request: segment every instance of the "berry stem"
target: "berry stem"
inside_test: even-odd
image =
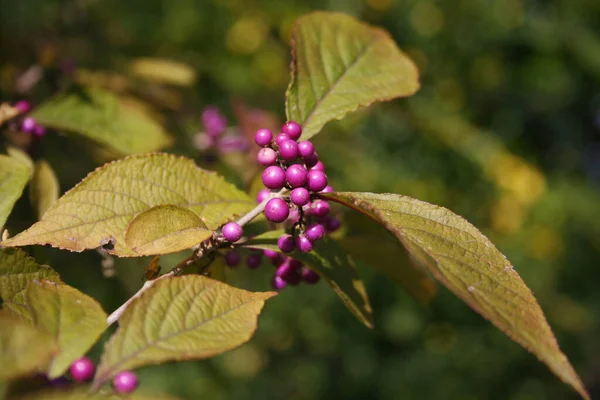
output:
[[[280,190],[280,191],[276,193],[272,193],[252,210],[246,214],[237,221],[236,221],[240,226],[244,226],[246,224],[250,222],[264,211],[266,204],[270,199],[275,198],[282,198],[288,190],[285,188]]]

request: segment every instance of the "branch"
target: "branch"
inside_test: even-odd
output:
[[[191,256],[185,259],[167,273],[153,280],[146,281],[142,287],[130,298],[107,318],[107,325],[109,326],[116,322],[120,318],[127,308],[136,298],[140,297],[143,293],[154,285],[157,281],[177,275],[186,267],[204,256],[206,252],[202,246],[198,246]],[[243,226],[250,222],[264,211],[266,204],[270,199],[278,197],[283,197],[287,191],[285,188],[276,193],[272,193],[269,197],[259,204],[252,210],[239,219],[237,222],[240,226]],[[213,238],[209,238],[208,241],[213,240]]]

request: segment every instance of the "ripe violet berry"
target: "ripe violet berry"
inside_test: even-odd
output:
[[[44,136],[46,132],[46,128],[44,126],[40,125],[36,125],[33,130],[34,135],[38,137],[42,137]]]
[[[293,189],[290,194],[290,199],[292,203],[300,207],[301,207],[307,204],[310,200],[310,193],[307,189],[302,187],[298,187],[298,188]]]
[[[225,260],[227,265],[230,267],[235,267],[239,265],[241,261],[241,257],[240,254],[235,251],[229,251],[225,256]]]
[[[277,135],[275,139],[275,143],[280,147],[284,141],[290,140],[290,136],[284,133],[281,133]]]
[[[332,186],[327,185],[329,186],[327,186],[320,192],[323,193],[331,193],[335,191],[333,190]]]
[[[289,206],[285,201],[280,198],[273,198],[268,201],[265,207],[264,213],[267,219],[272,222],[279,223],[285,221],[289,215]]]
[[[315,165],[309,169],[312,171],[313,170],[320,171],[324,172],[325,170],[324,164],[321,161],[317,161]]]
[[[311,157],[314,153],[314,145],[309,141],[302,141],[298,143],[298,152],[300,156],[304,158]]]
[[[296,241],[296,245],[298,249],[302,252],[307,253],[313,250],[313,245],[312,243],[305,235],[301,234],[297,236]]]
[[[307,186],[309,190],[315,192],[319,192],[327,186],[328,182],[327,177],[323,171],[316,170],[312,170],[308,172],[307,179]]]
[[[292,235],[283,235],[277,240],[278,248],[284,253],[290,253],[294,251],[296,246],[295,241]]]
[[[268,148],[263,148],[258,151],[257,156],[257,160],[261,165],[265,166],[269,166],[274,165],[277,159],[277,154],[274,149]]]
[[[227,122],[226,118],[222,115],[219,109],[215,106],[208,106],[203,109],[201,117],[202,123],[206,132],[209,136],[214,137],[218,136],[223,133],[227,126]]]
[[[132,393],[138,386],[139,382],[136,374],[130,371],[125,371],[116,375],[113,379],[113,386],[116,392],[120,394],[125,394]]]
[[[19,100],[21,101],[17,101],[14,105],[14,109],[15,107],[19,113],[25,113],[31,110],[31,104],[26,100]]]
[[[250,254],[246,259],[246,263],[247,267],[251,269],[255,269],[259,267],[261,263],[261,255],[259,254]]]
[[[319,160],[316,152],[313,152],[313,154],[309,156],[305,157],[303,157],[303,160],[307,168],[309,168],[309,169],[315,166]]]
[[[238,223],[234,222],[229,222],[223,226],[222,231],[223,236],[227,241],[232,242],[236,242],[242,237],[243,233],[243,229]]]
[[[297,143],[293,140],[284,140],[279,147],[279,153],[282,159],[288,161],[292,161],[298,157],[298,147]]]
[[[269,189],[262,189],[257,193],[256,200],[257,203],[261,203],[262,202],[268,198],[271,192]]]
[[[294,121],[288,121],[283,125],[281,130],[282,132],[288,134],[291,139],[296,140],[301,136],[302,130],[301,126],[296,122]]]
[[[284,171],[281,167],[277,166],[271,166],[266,168],[263,172],[262,177],[262,181],[265,186],[270,189],[278,190],[282,189],[285,183],[286,175]]]
[[[297,188],[303,186],[307,183],[308,172],[305,167],[299,164],[293,164],[287,168],[285,173],[287,182],[294,188]]]
[[[310,284],[314,284],[318,282],[320,280],[320,276],[309,268],[305,266],[303,266],[301,271],[301,275],[304,281]]]
[[[21,131],[26,133],[30,133],[34,131],[34,130],[37,125],[36,121],[31,117],[25,117],[21,123]]]
[[[325,232],[325,227],[320,223],[311,223],[306,229],[305,234],[308,239],[313,242],[320,239],[324,236]]]
[[[272,132],[268,129],[259,129],[255,134],[255,140],[256,144],[262,147],[263,146],[268,146],[271,142],[273,140],[273,136]]]
[[[77,382],[84,382],[90,380],[93,376],[95,371],[95,367],[93,363],[90,359],[86,357],[82,357],[71,364],[69,371],[73,379]]]
[[[341,223],[339,219],[332,217],[326,218],[325,225],[327,232],[333,232],[337,231],[340,227]]]
[[[330,210],[330,206],[328,202],[323,200],[318,199],[313,202],[311,208],[311,213],[316,216],[321,218],[326,216],[329,214]]]
[[[287,285],[286,281],[284,280],[279,276],[275,276],[272,281],[272,285],[273,289],[278,290],[278,291],[286,287]]]

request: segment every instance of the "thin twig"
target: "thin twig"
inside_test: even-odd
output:
[[[107,323],[109,326],[116,322],[122,315],[130,304],[158,281],[164,279],[177,275],[185,268],[204,256],[207,252],[213,249],[207,249],[201,244],[194,248],[194,253],[179,263],[169,272],[153,280],[146,281],[142,287],[130,298],[107,318]],[[270,199],[283,196],[288,191],[285,188],[278,192],[270,194],[269,197],[259,204],[252,210],[239,219],[237,222],[240,226],[243,226],[250,222],[264,211],[266,204]],[[213,238],[209,238],[208,241],[213,240]]]

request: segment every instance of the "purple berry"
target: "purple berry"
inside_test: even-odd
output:
[[[282,132],[288,134],[291,139],[296,140],[301,136],[302,130],[301,126],[296,122],[294,121],[287,121],[282,127]]]
[[[261,189],[257,194],[256,199],[257,203],[261,203],[268,198],[271,193],[272,192],[268,189]]]
[[[306,229],[305,234],[308,239],[313,242],[320,239],[324,236],[325,232],[325,227],[320,223],[311,223]]]
[[[222,229],[222,233],[225,239],[230,242],[236,242],[242,237],[243,233],[243,229],[238,223],[234,222],[230,222],[225,224]]]
[[[21,127],[21,131],[26,133],[30,133],[34,130],[37,125],[36,120],[31,117],[26,117],[22,120]]]
[[[296,245],[299,250],[304,253],[308,253],[308,252],[312,251],[313,247],[312,243],[305,235],[301,234],[297,236],[296,241]]]
[[[260,253],[258,254],[253,254],[249,255],[246,259],[246,263],[247,267],[251,269],[255,269],[259,267],[261,263],[261,257]]]
[[[290,209],[290,212],[288,217],[288,221],[293,224],[294,223],[298,222],[300,215],[297,209],[293,208],[294,209]]]
[[[93,377],[95,371],[95,367],[93,363],[88,357],[83,357],[78,359],[72,363],[69,370],[72,377],[76,382],[83,382],[87,381]]]
[[[225,131],[227,126],[227,122],[226,118],[222,115],[219,109],[215,106],[208,106],[203,109],[201,117],[202,123],[207,134],[212,137],[216,137]]]
[[[282,189],[285,183],[286,177],[285,171],[281,167],[277,166],[271,166],[266,168],[263,172],[262,177],[262,181],[265,186],[270,189],[278,190]]]
[[[305,266],[303,266],[301,271],[301,275],[304,281],[310,284],[315,284],[320,280],[320,276],[309,268]]]
[[[217,144],[218,148],[222,153],[239,152],[244,152],[248,147],[248,143],[246,138],[241,136],[233,135],[226,135],[221,137]]]
[[[14,109],[15,107],[19,113],[25,113],[31,110],[31,105],[28,101],[24,100],[19,100],[21,101],[17,101],[14,105]]]
[[[254,138],[256,143],[260,146],[266,146],[270,144],[273,139],[273,135],[271,131],[268,129],[263,129],[265,128],[257,130]]]
[[[340,228],[341,224],[340,220],[336,218],[332,217],[326,219],[325,224],[325,225],[327,232],[334,232],[336,231]]]
[[[334,192],[333,188],[329,185],[325,187],[320,193],[330,193]]]
[[[225,260],[227,265],[230,267],[235,267],[239,265],[241,261],[241,257],[240,254],[235,251],[229,251],[225,256]]]
[[[307,183],[308,173],[305,167],[299,164],[293,164],[287,168],[285,173],[287,182],[294,188],[297,188],[303,186]]]
[[[125,371],[118,374],[114,377],[112,382],[114,388],[117,393],[124,394],[132,393],[137,388],[139,383],[138,380],[137,375],[130,371]]]
[[[309,169],[312,171],[313,170],[320,171],[324,172],[325,170],[324,164],[321,161],[317,161],[315,165]]]
[[[301,207],[307,204],[310,200],[310,193],[307,189],[302,187],[298,187],[298,188],[293,189],[290,194],[290,199],[292,203],[300,207]]]
[[[307,168],[309,168],[309,169],[315,166],[319,161],[318,155],[315,151],[312,155],[305,157],[303,157],[303,160]]]
[[[266,248],[263,252],[264,256],[271,260],[277,259],[281,254],[273,250],[267,249]]]
[[[285,141],[290,140],[291,140],[289,136],[290,135],[288,135],[284,133],[281,133],[277,135],[275,139],[275,143],[280,147]]]
[[[263,148],[258,151],[257,156],[257,160],[261,165],[266,166],[270,166],[276,163],[277,159],[277,153],[271,148]]]
[[[293,236],[291,235],[283,235],[277,240],[278,248],[284,253],[290,253],[294,251],[296,246],[295,247],[295,242]]]
[[[36,125],[34,128],[33,132],[35,136],[39,137],[43,137],[44,136],[46,132],[46,128],[44,126],[40,125]]]
[[[281,277],[276,275],[272,280],[272,288],[278,291],[286,287],[287,285],[286,281],[281,278]]]
[[[292,161],[298,157],[298,146],[296,142],[292,140],[284,140],[279,147],[279,153],[282,159],[288,161]]]
[[[289,206],[285,201],[280,198],[274,198],[269,200],[266,204],[264,212],[267,219],[272,222],[279,223],[284,221],[289,215]]]
[[[309,190],[315,192],[319,192],[327,186],[328,182],[327,177],[323,171],[315,170],[309,170],[307,177],[307,186]]]
[[[296,260],[297,259],[288,258],[288,261],[291,267],[299,270],[303,265],[300,261]]]
[[[302,141],[298,143],[298,152],[301,157],[306,158],[311,157],[314,153],[314,145],[309,141]]]
[[[311,209],[312,214],[316,216],[321,218],[325,217],[329,214],[330,210],[330,206],[328,202],[323,200],[317,199],[319,200],[315,200],[312,204]]]
[[[297,285],[301,281],[302,277],[301,277],[299,268],[296,267],[288,260],[277,269],[276,275],[284,280],[288,284],[293,285]]]

